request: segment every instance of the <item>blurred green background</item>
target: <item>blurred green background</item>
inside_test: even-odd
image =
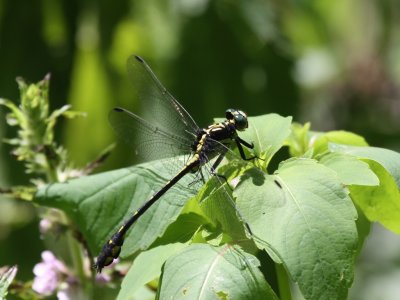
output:
[[[138,101],[132,95],[125,68],[126,59],[133,53],[142,56],[150,65],[163,83],[194,117],[201,126],[207,124],[215,117],[222,117],[226,108],[239,108],[254,116],[274,112],[284,116],[292,115],[297,122],[311,122],[313,130],[349,130],[364,136],[370,144],[400,151],[400,6],[398,0],[314,0],[252,0],[244,1],[222,0],[121,0],[117,1],[37,0],[0,0],[0,97],[18,100],[18,90],[14,77],[21,76],[32,82],[40,81],[48,71],[52,75],[50,97],[52,110],[69,102],[74,110],[87,111],[87,117],[60,123],[57,128],[59,142],[66,146],[76,166],[83,166],[116,139],[107,121],[108,111],[114,106],[119,105],[136,112],[140,109]],[[400,292],[400,238],[375,225],[373,233],[359,259],[355,284],[351,293],[351,299],[397,299]],[[40,260],[40,253],[44,248],[37,228],[38,222],[37,214],[30,204],[0,198],[0,265],[18,264],[20,268],[18,279],[31,279],[33,265]],[[11,158],[9,145],[0,144],[0,187],[29,183],[22,166]],[[129,155],[126,147],[118,147],[109,160],[99,171],[127,165]],[[5,125],[5,109],[0,109],[0,137],[11,137],[15,132]]]

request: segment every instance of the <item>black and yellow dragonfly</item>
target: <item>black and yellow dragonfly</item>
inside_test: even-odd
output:
[[[106,243],[97,258],[95,266],[98,272],[119,256],[125,235],[130,227],[163,195],[184,176],[188,174],[196,174],[204,183],[203,166],[211,163],[211,167],[206,171],[213,175],[224,178],[215,171],[231,147],[236,145],[243,160],[251,160],[257,156],[246,157],[243,147],[253,149],[253,144],[245,141],[239,137],[237,132],[245,130],[248,126],[247,116],[244,112],[234,109],[226,109],[226,120],[222,122],[213,124],[205,128],[200,128],[189,114],[182,106],[163,86],[143,59],[138,56],[131,56],[128,60],[128,72],[139,96],[145,104],[143,117],[137,115],[122,108],[116,108],[111,111],[109,117],[111,125],[119,136],[134,147],[139,154],[149,159],[174,157],[181,154],[186,154],[190,156],[177,172],[175,176],[171,179],[136,211],[132,215]],[[138,139],[133,139],[133,134],[139,134]]]

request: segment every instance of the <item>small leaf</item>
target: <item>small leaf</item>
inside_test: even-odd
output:
[[[289,147],[290,154],[293,156],[298,157],[302,156],[310,149],[308,136],[310,127],[310,123],[306,123],[303,125],[294,122],[291,126],[291,133],[289,137],[287,138],[286,143]]]
[[[135,294],[139,289],[141,287],[147,283],[160,276],[161,272],[161,267],[168,258],[187,246],[185,244],[177,243],[175,244],[163,245],[141,253],[137,256],[129,271],[122,281],[121,289],[118,295],[118,300],[129,299],[135,299]]]
[[[9,124],[12,126],[14,126],[18,125],[23,128],[27,127],[26,126],[26,119],[22,111],[11,101],[6,99],[0,98],[0,105],[1,105],[5,106],[11,110],[11,115],[14,119],[13,124]]]
[[[311,159],[291,159],[281,164],[275,175],[267,175],[254,168],[248,171],[243,177],[243,181],[235,191],[237,206],[249,224],[254,235],[256,244],[261,248],[265,248],[277,262],[282,261],[293,279],[299,286],[306,299],[346,299],[347,291],[353,280],[353,267],[357,242],[357,232],[355,224],[356,211],[346,189],[339,181],[335,172]]]
[[[290,134],[290,129],[292,117],[283,117],[277,114],[268,114],[260,116],[248,118],[249,128],[244,131],[239,133],[240,137],[247,142],[254,144],[254,153],[265,160],[263,167],[267,166],[272,157],[283,145],[285,140]],[[225,119],[220,118],[216,118],[215,121],[220,122]]]
[[[186,213],[180,215],[173,223],[169,225],[165,233],[152,244],[152,247],[163,245],[171,243],[176,243],[178,242],[183,243],[189,241],[192,237],[198,230],[201,226],[207,223],[207,220],[203,216],[193,213]]]
[[[261,153],[266,152],[264,156],[267,164],[275,153],[283,146],[284,142],[291,132],[290,126],[291,126],[292,117],[283,117],[277,114],[269,114],[250,118],[249,119],[249,128],[240,133],[241,138],[254,143],[254,147],[255,153]]]
[[[160,282],[158,299],[220,299],[221,296],[227,299],[249,300],[266,299],[278,299],[266,281],[258,268],[259,262],[256,257],[244,252],[237,246],[227,245],[220,247],[214,247],[204,244],[193,244],[168,259],[165,264]]]
[[[329,143],[334,143],[350,145],[361,146],[368,146],[368,145],[363,137],[358,135],[351,132],[343,131],[331,131],[326,133],[311,133],[317,136],[312,146],[314,147],[314,155],[320,154],[326,152],[328,148]]]
[[[325,155],[320,159],[320,163],[326,166],[335,171],[343,184],[350,185],[364,185],[375,186],[379,185],[379,180],[377,176],[370,169],[368,164],[359,160],[352,156],[339,153],[330,153]]]
[[[379,178],[380,184],[379,186],[350,186],[350,190],[352,199],[360,208],[370,221],[377,221],[379,222],[388,229],[400,235],[400,195],[398,187],[394,179],[382,165],[372,160],[365,160]]]
[[[344,153],[355,156],[360,158],[364,158],[373,160],[379,163],[392,175],[396,182],[398,187],[400,188],[400,153],[387,149],[375,147],[361,147],[345,145],[331,143],[329,146],[330,151]]]
[[[87,113],[85,112],[78,111],[74,111],[68,110],[63,113],[63,116],[70,119],[78,117],[87,117]]]
[[[14,279],[18,270],[17,266],[13,266],[9,268],[4,267],[0,269],[0,299],[6,299],[6,297],[8,293],[8,288]]]
[[[8,189],[0,188],[0,194],[2,194],[10,197],[14,199],[29,201],[32,201],[33,198],[36,192],[37,192],[37,188],[30,186],[15,186],[13,187]]]
[[[60,108],[53,111],[48,118],[48,121],[51,122],[55,122],[57,118],[58,118],[65,113],[71,108],[71,105],[65,105]]]

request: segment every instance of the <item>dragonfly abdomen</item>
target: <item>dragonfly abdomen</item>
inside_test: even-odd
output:
[[[111,264],[114,259],[118,258],[123,244],[125,235],[128,230],[139,218],[143,214],[164,194],[185,175],[190,172],[194,169],[199,167],[200,163],[198,156],[194,155],[192,159],[182,168],[178,174],[165,184],[164,187],[157,192],[138,209],[119,229],[110,239],[103,247],[96,261],[95,268],[98,272],[101,272],[102,268]]]

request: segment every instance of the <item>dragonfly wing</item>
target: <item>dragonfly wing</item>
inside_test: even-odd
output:
[[[190,146],[192,142],[188,137],[175,135],[156,125],[151,124],[139,116],[122,108],[116,108],[109,112],[109,121],[119,138],[126,142],[143,160],[147,161],[171,157],[186,154],[190,151]]]
[[[167,132],[180,137],[186,137],[193,142],[199,129],[196,123],[186,110],[181,105],[166,89],[161,83],[151,69],[143,59],[134,55],[128,58],[127,65],[128,75],[138,97],[143,105],[142,112],[143,118]]]

